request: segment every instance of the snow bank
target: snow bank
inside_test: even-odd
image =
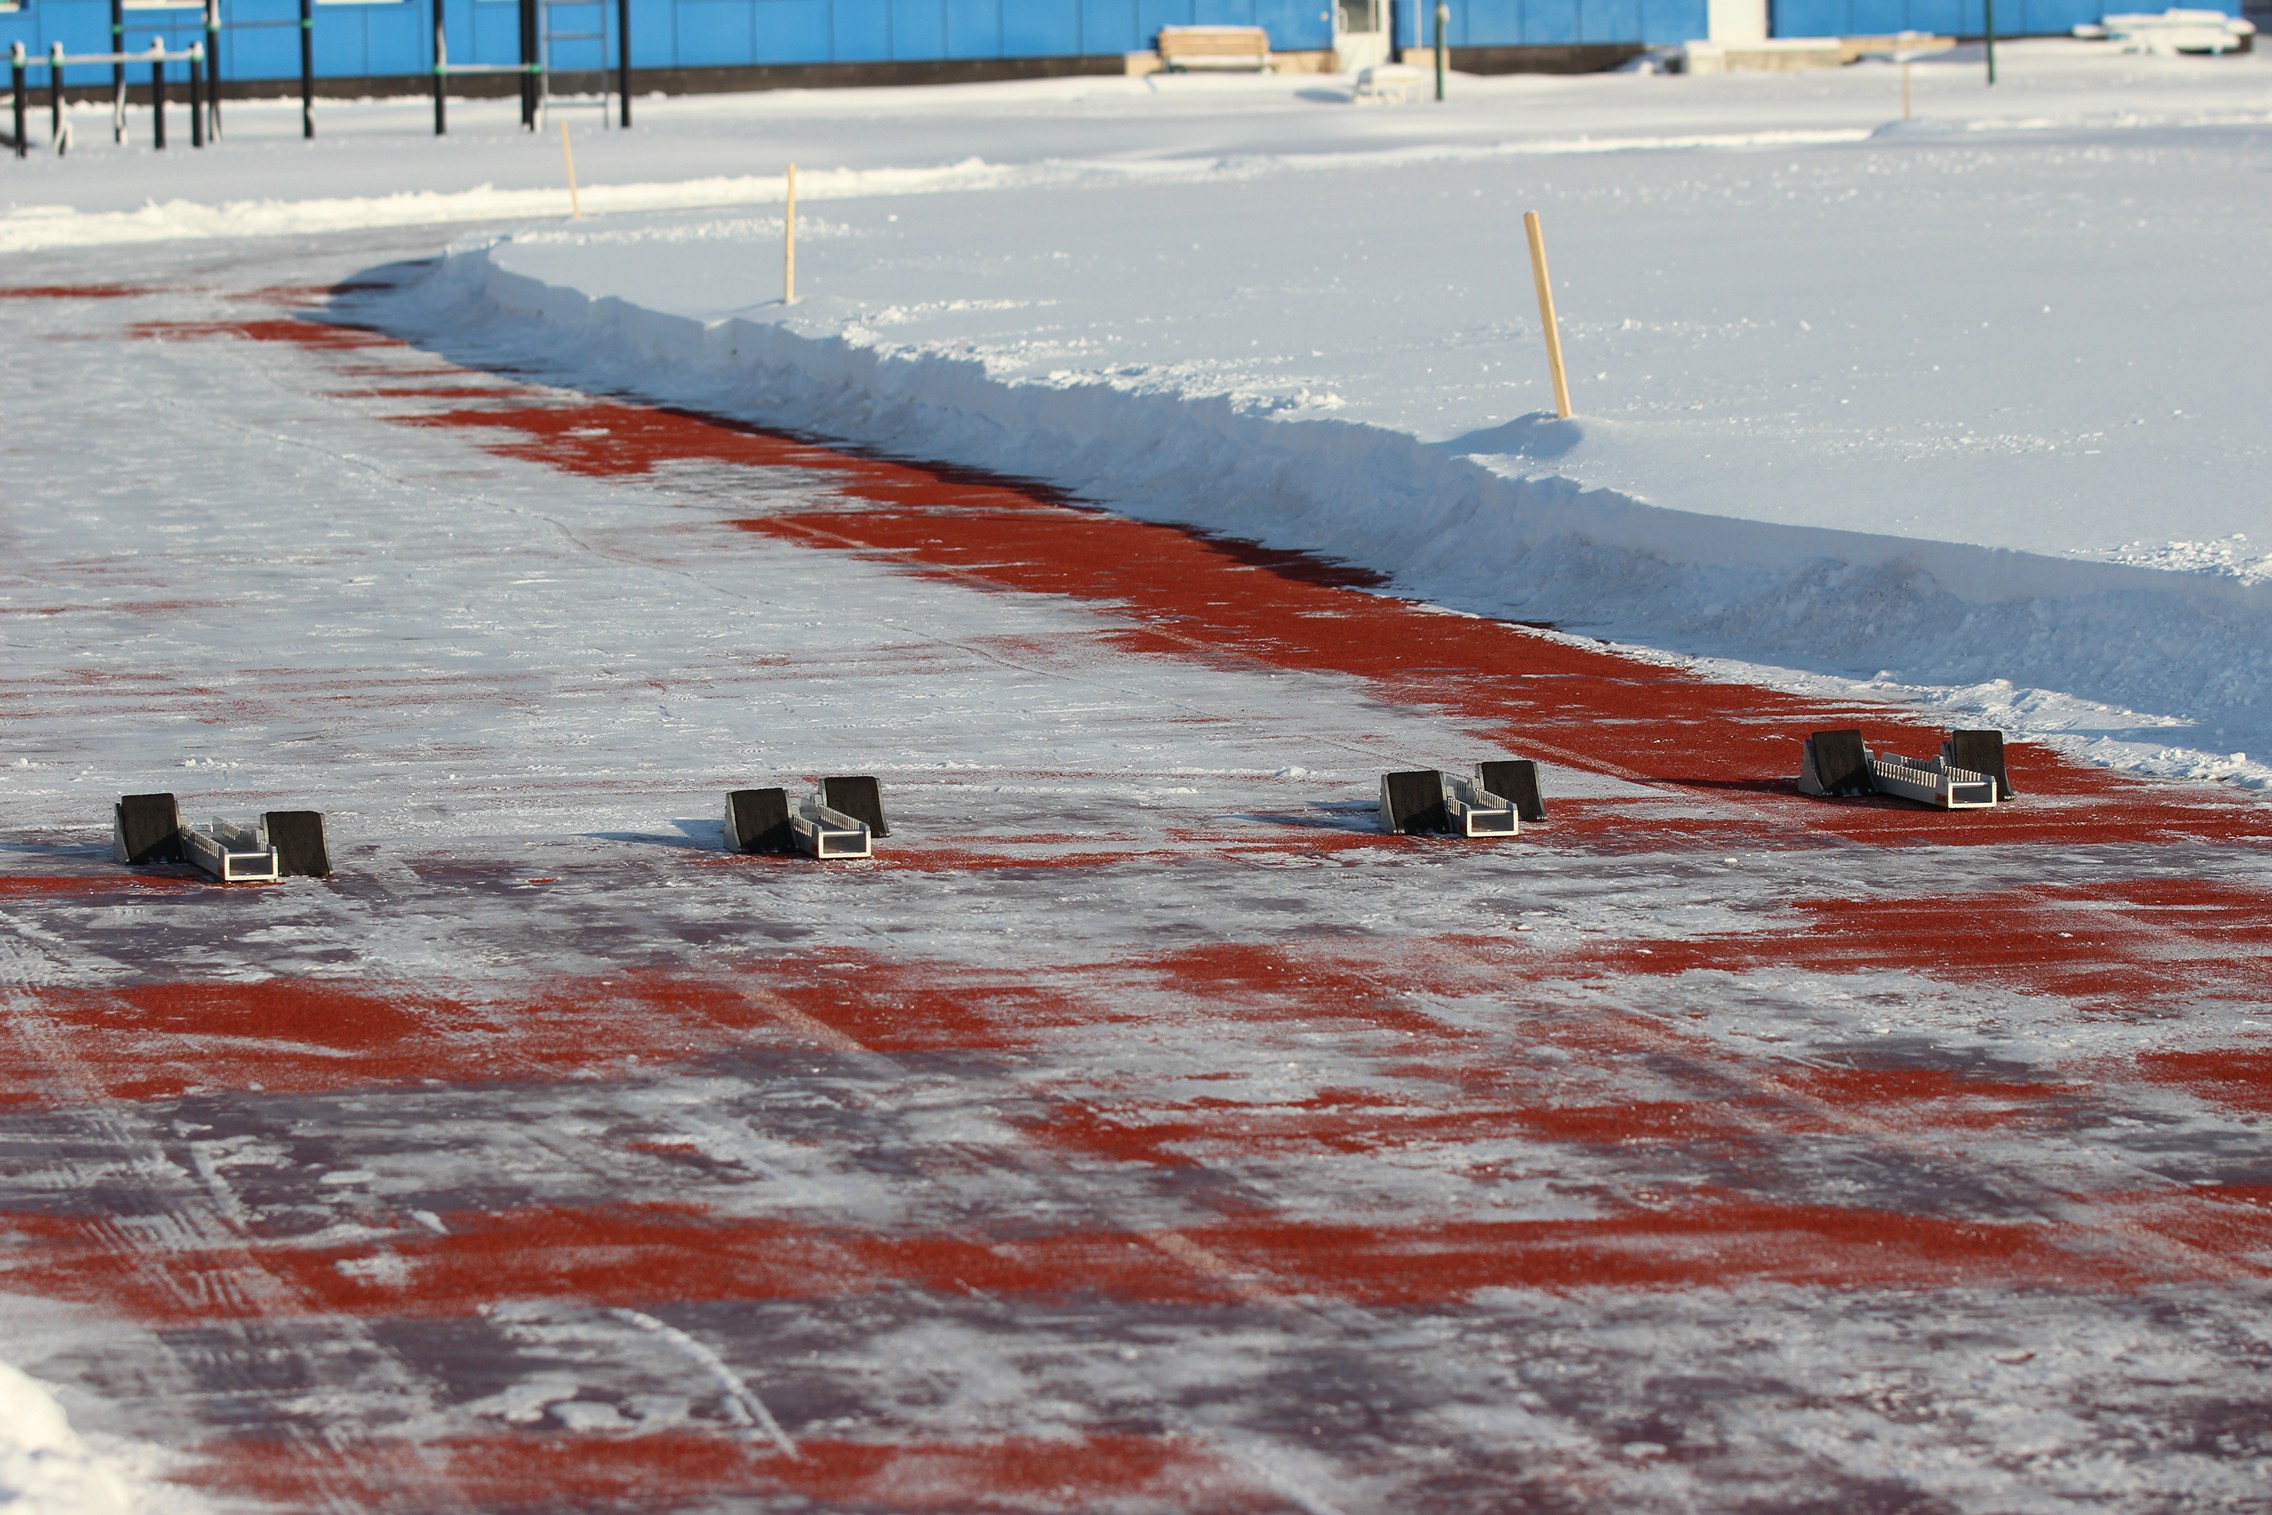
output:
[[[1591,155],[1668,150],[1796,147],[1865,140],[1872,132],[1864,127],[1563,137],[1472,145],[1432,143],[1397,149],[1167,160],[1053,159],[1012,165],[973,158],[939,166],[809,169],[800,174],[799,194],[804,201],[963,190],[1126,182],[1170,183],[1233,179],[1289,170],[1329,170],[1360,162],[1375,166],[1489,159]],[[211,204],[175,199],[123,211],[85,211],[63,204],[13,207],[0,216],[0,253],[120,243],[306,234],[385,227],[559,216],[570,207],[564,182],[559,188],[501,188],[487,184],[466,190],[400,192],[375,196],[245,200]],[[782,203],[785,177],[742,175],[580,186],[580,206],[594,214]]]
[[[0,1511],[12,1515],[121,1515],[142,1508],[134,1479],[91,1450],[70,1425],[63,1409],[46,1386],[5,1363],[0,1363]]]
[[[394,319],[444,348],[506,350],[578,380],[907,453],[1043,479],[1118,508],[1364,563],[1392,575],[1397,590],[1476,612],[1575,625],[1628,642],[1864,684],[2042,735],[2094,728],[2093,756],[2159,771],[2265,780],[2267,771],[2219,748],[2232,735],[2265,731],[2272,706],[2272,662],[2258,653],[2272,631],[2272,587],[2241,578],[1666,509],[1538,470],[1537,460],[1583,444],[1588,425],[1534,416],[1437,444],[1392,427],[1291,413],[1282,408],[1074,377],[1056,382],[1006,382],[981,359],[888,347],[864,326],[815,335],[763,317],[688,318],[550,283],[502,265],[503,242],[458,246],[395,308]]]

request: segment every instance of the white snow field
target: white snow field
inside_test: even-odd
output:
[[[595,204],[689,205],[489,230],[401,221],[538,209],[554,147],[472,123],[437,147],[410,105],[329,108],[313,148],[244,106],[216,151],[0,163],[56,209],[0,222],[0,1013],[0,1507],[0,1511],[1379,1512],[2250,1512],[2270,1485],[2272,817],[2244,751],[2265,727],[2260,302],[2269,77],[2261,60],[2152,61],[2026,44],[1991,97],[1963,62],[1918,68],[1925,123],[1880,134],[1894,75],[1461,81],[1454,106],[1358,110],[1328,80],[1170,81],[645,103],[633,134],[578,140]],[[330,819],[335,876],[244,888],[109,861],[112,800],[171,789],[193,819],[311,805]],[[2013,804],[1964,815],[1792,793],[1800,737],[1833,726],[1912,752],[1985,714],[2015,729]],[[868,863],[729,857],[718,849],[727,788],[876,773],[894,828]],[[1506,843],[1378,835],[1378,775],[1511,753],[1544,762],[1549,817]],[[1582,419],[1548,422],[1518,212],[1546,212]],[[778,307],[779,178],[803,164],[802,303]]]

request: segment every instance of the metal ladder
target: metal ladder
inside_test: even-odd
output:
[[[608,68],[607,0],[538,0],[539,54],[539,108],[541,121],[549,122],[553,108],[598,107],[604,129],[612,120],[611,103],[614,73]],[[601,81],[597,100],[556,97],[553,92],[555,43],[578,43],[590,41],[598,45],[598,60],[592,67]],[[573,13],[591,11],[592,19],[587,30]],[[566,22],[556,17],[559,11],[572,13]]]

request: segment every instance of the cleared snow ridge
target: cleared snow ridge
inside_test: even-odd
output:
[[[1043,480],[1140,517],[1181,522],[1364,565],[1389,575],[1391,590],[1475,613],[1538,621],[1701,659],[1736,659],[1788,685],[1857,687],[1987,719],[2120,766],[2265,784],[2272,773],[2239,749],[2272,728],[2272,663],[2256,653],[2272,635],[2272,587],[2246,578],[1685,512],[1537,470],[1537,460],[1583,443],[1590,423],[1535,415],[1438,444],[1380,425],[1288,413],[1283,405],[1086,381],[1033,382],[996,377],[982,359],[887,347],[865,326],[821,336],[789,329],[778,306],[763,316],[700,320],[548,283],[502,265],[511,240],[463,243],[389,306],[388,322],[460,353],[538,363],[562,378],[897,452]]]
[[[161,1508],[184,1513],[200,1508],[187,1494],[168,1489],[156,1500],[140,1469],[127,1466],[142,1459],[122,1449],[107,1455],[92,1448],[71,1426],[64,1410],[47,1386],[6,1363],[0,1363],[0,1511],[10,1515],[122,1515]]]

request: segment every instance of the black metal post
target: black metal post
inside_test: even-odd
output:
[[[444,9],[444,0],[432,0],[433,70],[433,96],[434,132],[437,137],[446,135],[446,92],[447,58]]]
[[[152,63],[151,80],[153,116],[153,148],[162,151],[166,146],[165,121],[165,68],[161,47]]]
[[[312,0],[299,0],[300,54],[303,139],[311,139],[315,134],[313,108],[314,94],[313,31]]]
[[[64,120],[64,85],[63,46],[59,40],[50,44],[50,91],[51,143],[59,158],[65,154],[67,143]]]
[[[627,130],[632,124],[631,83],[632,74],[631,51],[630,0],[618,0],[618,91],[620,110],[620,125]]]
[[[1434,9],[1435,36],[1434,40],[1435,100],[1440,103],[1445,99],[1447,63],[1447,39],[1449,12],[1446,0],[1437,0]]]
[[[1986,64],[1986,82],[1990,87],[1996,84],[1994,0],[1984,0],[1984,33]]]
[[[26,60],[23,44],[19,41],[11,46],[12,104],[14,139],[14,155],[20,159],[28,154],[25,98]]]
[[[123,143],[125,138],[126,77],[123,55],[125,51],[125,30],[123,16],[123,0],[111,0],[110,13],[111,51],[114,55],[113,67],[113,109],[114,141]]]
[[[217,142],[221,132],[220,43],[221,26],[218,0],[206,0],[204,28],[205,42],[207,137]]]
[[[191,132],[190,143],[193,149],[201,149],[205,144],[202,83],[202,69],[203,59],[201,47],[193,45],[188,51],[188,89],[191,118],[190,128]]]
[[[538,38],[537,0],[519,0],[519,6],[522,123],[525,130],[535,131],[537,122],[538,100],[537,82],[534,71],[538,60]]]

